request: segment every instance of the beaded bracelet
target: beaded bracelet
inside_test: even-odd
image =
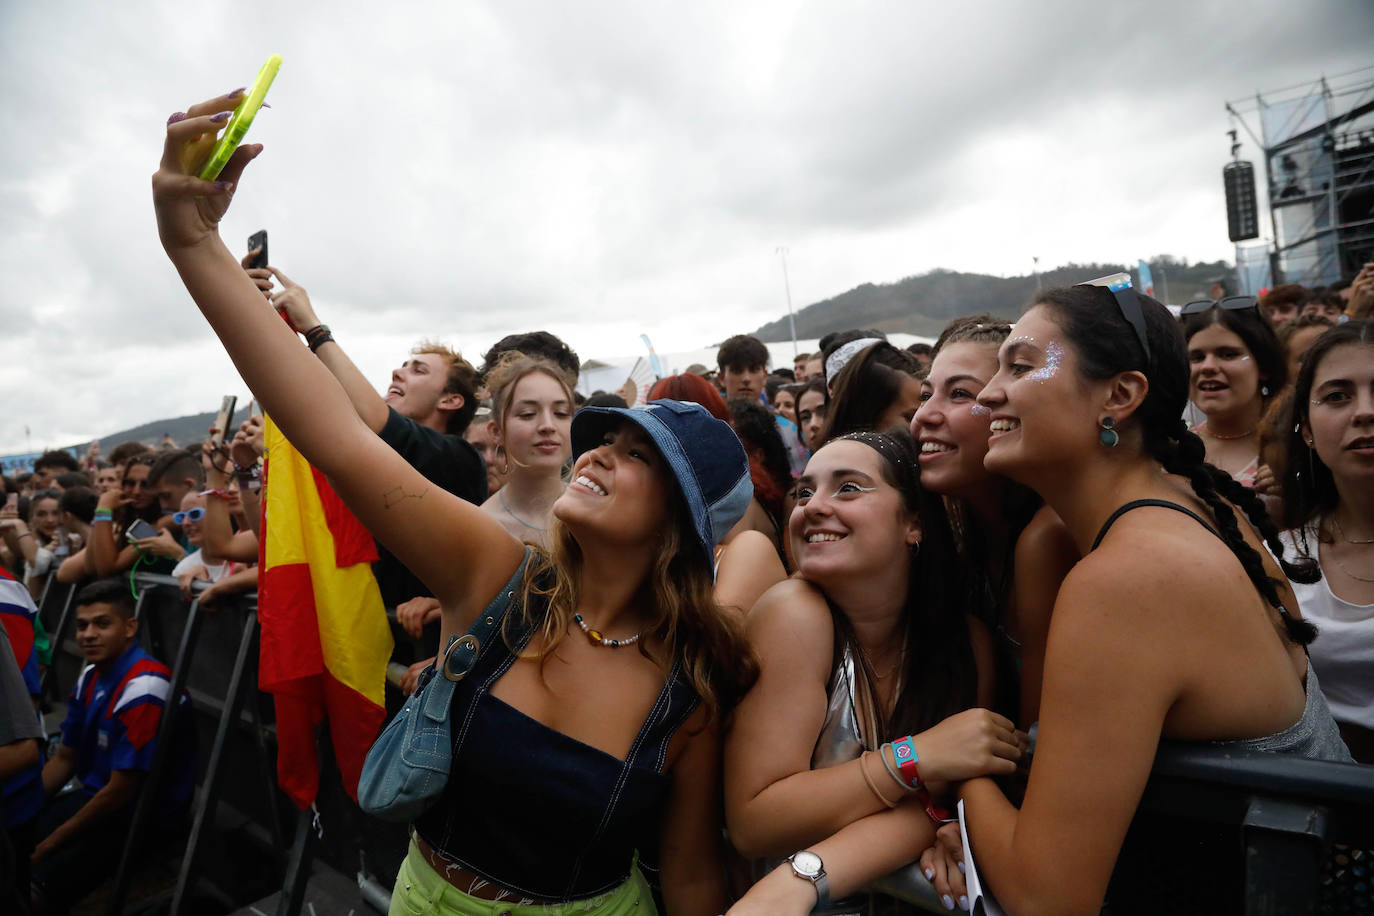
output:
[[[888,800],[878,789],[866,766],[866,754],[862,754],[858,759],[862,775],[871,792],[889,809],[896,807],[897,802]]]

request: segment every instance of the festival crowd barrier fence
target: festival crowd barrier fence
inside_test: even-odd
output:
[[[283,812],[290,809],[274,781],[275,730],[256,683],[257,651],[256,592],[244,593],[222,602],[213,614],[183,595],[172,577],[140,572],[132,577],[142,646],[172,667],[172,697],[188,691],[197,725],[210,725],[211,741],[198,727],[199,773],[188,829],[171,831],[152,821],[149,792],[140,797],[115,878],[102,889],[106,914],[203,912],[208,898],[229,912],[254,894],[277,892],[277,916],[294,916],[301,912],[315,847],[332,866],[348,872],[357,866],[357,900],[385,913],[390,878],[404,853],[405,830],[364,817],[342,790],[327,798],[322,793],[319,811],[298,813],[294,840],[287,846]],[[1194,882],[1228,882],[1228,911],[1261,914],[1374,913],[1374,768],[1196,746],[1160,749],[1133,828],[1153,819],[1183,838],[1196,829],[1211,831],[1221,842],[1191,864]],[[76,589],[49,578],[38,607],[53,647],[53,662],[42,681],[46,698],[64,700],[84,665],[71,633]],[[175,882],[126,905],[132,882],[151,857],[176,862]],[[161,778],[180,704],[168,703],[159,730],[159,743],[149,781]],[[423,656],[427,646],[403,633],[389,609],[401,665]],[[320,818],[349,825],[341,831],[343,845],[320,843]],[[257,857],[247,862],[243,843],[225,843],[228,832],[251,839]],[[1160,856],[1187,857],[1187,842],[1156,852]],[[1150,866],[1129,860],[1135,852],[1128,843],[1121,865],[1130,868]],[[1188,894],[1188,887],[1158,888],[1161,897]],[[388,691],[389,714],[401,705],[399,692]],[[320,742],[326,769],[328,742]]]

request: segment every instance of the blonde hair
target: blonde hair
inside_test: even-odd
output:
[[[447,426],[447,433],[462,436],[472,420],[478,405],[477,391],[480,381],[477,371],[456,351],[441,342],[423,338],[411,351],[412,355],[431,355],[439,357],[445,363],[446,375],[443,391],[447,394],[457,394],[463,397],[464,404],[450,416]]]
[[[694,532],[683,529],[689,516],[679,494],[673,494],[662,540],[648,575],[640,590],[645,605],[654,610],[638,644],[640,652],[649,658],[643,640],[651,638],[661,641],[671,655],[680,659],[684,676],[704,704],[711,724],[722,722],[758,678],[758,663],[745,637],[742,617],[716,604],[709,556],[703,558]],[[570,629],[579,600],[583,557],[580,545],[562,522],[554,519],[548,553],[536,548],[525,575],[522,616],[525,629],[531,629],[543,648],[540,660],[541,669]],[[542,603],[547,609],[542,618],[529,609]],[[504,635],[512,650],[510,635],[507,628]]]

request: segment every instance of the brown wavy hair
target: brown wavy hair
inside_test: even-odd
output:
[[[661,641],[671,656],[681,661],[684,676],[705,705],[711,725],[723,722],[758,678],[758,662],[748,643],[740,617],[716,603],[710,558],[703,555],[680,492],[670,500],[664,535],[647,578],[640,586],[639,599],[655,611],[638,642],[639,652],[649,658],[644,640],[651,638]],[[568,632],[579,601],[583,558],[581,547],[562,521],[554,518],[548,553],[536,547],[526,571],[520,621],[524,630],[532,631],[544,647],[540,660],[541,669]],[[508,645],[514,650],[509,617],[503,630]]]

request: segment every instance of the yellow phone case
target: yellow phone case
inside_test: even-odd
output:
[[[227,124],[224,133],[199,174],[200,179],[216,180],[249,129],[282,63],[280,55],[272,54],[263,64],[251,88],[235,110]]]

